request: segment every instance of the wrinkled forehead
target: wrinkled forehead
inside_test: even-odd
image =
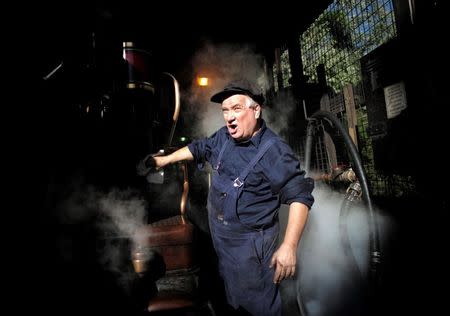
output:
[[[237,94],[236,94],[229,97],[222,102],[222,108],[227,107],[225,108],[231,107],[235,107],[233,106],[240,105],[245,106],[249,97],[247,95]]]

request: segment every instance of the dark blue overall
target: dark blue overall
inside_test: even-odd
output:
[[[257,154],[237,178],[233,181],[221,173],[221,165],[222,157],[230,140],[226,141],[222,147],[217,160],[213,166],[213,175],[208,200],[209,221],[213,242],[219,261],[219,270],[224,282],[228,303],[235,308],[241,306],[253,315],[281,315],[281,301],[277,284],[273,283],[274,269],[269,267],[271,258],[276,248],[279,230],[278,221],[271,226],[257,229],[241,223],[237,209],[237,201],[242,191],[245,180],[249,173],[273,143],[274,139],[270,139],[261,145]]]

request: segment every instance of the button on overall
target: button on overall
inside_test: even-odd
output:
[[[274,270],[269,268],[270,261],[275,249],[275,242],[267,242],[277,240],[279,228],[277,224],[267,229],[254,229],[240,222],[237,212],[237,201],[244,186],[245,179],[254,166],[274,142],[270,140],[261,146],[257,154],[235,181],[231,181],[228,177],[220,173],[221,160],[224,152],[229,142],[229,139],[222,147],[216,164],[217,168],[213,168],[213,174],[208,199],[208,207],[210,227],[214,246],[219,259],[219,270],[224,282],[228,303],[237,309],[240,305],[254,315],[281,315],[281,301],[277,286],[273,284]]]

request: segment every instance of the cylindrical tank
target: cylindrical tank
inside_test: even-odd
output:
[[[139,48],[137,48],[134,42],[123,42],[123,58],[127,63],[128,73],[127,71],[128,79],[127,77],[126,87],[130,89],[142,89],[150,91],[153,93],[155,92],[155,88],[153,82],[153,78],[154,68],[151,62],[152,58],[151,54],[149,51]]]

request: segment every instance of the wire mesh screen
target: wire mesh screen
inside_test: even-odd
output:
[[[324,64],[328,85],[338,92],[347,83],[357,84],[360,80],[360,68],[359,59],[372,50],[396,36],[396,28],[392,0],[335,0],[300,37],[300,44],[302,52],[302,60],[304,67],[304,72],[311,82],[317,82],[316,68],[320,64]]]
[[[274,86],[274,91],[276,92],[282,89],[282,88],[286,88],[290,86],[290,80],[292,76],[291,72],[291,68],[289,60],[289,52],[287,46],[283,45],[280,49],[280,69],[278,69],[278,67],[277,62],[273,63],[272,67]],[[282,87],[279,87],[278,80],[278,75],[279,71],[281,75]]]
[[[329,101],[329,111],[335,114],[346,128],[348,126],[345,99],[343,89],[347,84],[352,84],[353,98],[354,107],[356,111],[356,131],[359,152],[372,190],[372,194],[382,196],[400,196],[413,192],[415,187],[412,177],[396,175],[383,175],[375,169],[373,150],[371,139],[367,132],[368,120],[364,97],[364,92],[361,82],[360,58],[396,36],[396,30],[393,5],[392,0],[335,0],[300,37],[300,43],[305,74],[310,82],[317,82],[316,68],[320,64],[324,64],[328,87],[333,91],[328,95]],[[328,172],[331,164],[326,162],[330,158],[324,145],[323,136],[316,136],[311,165],[321,172]],[[339,134],[335,132],[333,139],[336,149],[336,163],[341,164],[351,164],[345,145]],[[295,147],[298,152],[299,157],[304,157],[304,145]]]

